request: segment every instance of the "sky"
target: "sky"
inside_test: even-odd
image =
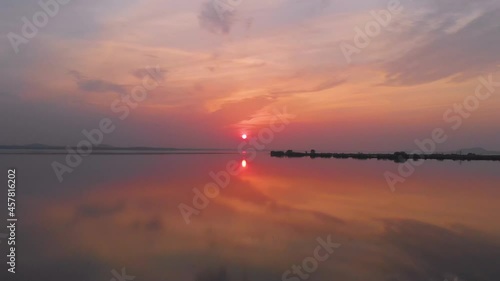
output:
[[[45,18],[38,0],[0,1],[0,129],[0,144],[23,144],[76,145],[86,138],[82,131],[99,129],[103,119],[110,118],[115,130],[104,134],[102,143],[119,146],[147,146],[209,148],[238,148],[243,132],[257,139],[270,124],[277,112],[293,117],[279,132],[275,130],[267,149],[314,149],[326,151],[374,151],[415,150],[415,140],[430,139],[437,128],[445,132],[446,140],[437,144],[437,151],[476,147],[500,151],[500,53],[500,2],[493,0],[450,0],[396,1],[298,0],[176,0],[70,0],[63,4],[47,0],[51,15]],[[149,77],[150,86],[142,100],[132,104],[123,102]],[[25,26],[38,22],[36,33]],[[476,96],[478,87],[482,100]]]

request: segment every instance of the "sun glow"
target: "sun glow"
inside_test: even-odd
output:
[[[243,140],[246,140],[248,136],[246,135],[248,134],[242,134],[241,137]]]

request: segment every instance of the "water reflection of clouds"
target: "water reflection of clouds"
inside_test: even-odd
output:
[[[29,262],[20,274],[24,279],[41,280],[40,276],[48,276],[52,281],[72,279],[70,269],[86,280],[109,280],[109,270],[126,266],[127,272],[144,280],[170,279],[183,280],[257,280],[280,280],[282,272],[308,256],[318,236],[331,235],[336,242],[342,243],[342,247],[309,280],[328,280],[334,277],[340,280],[443,280],[451,274],[465,280],[499,280],[498,263],[494,258],[500,256],[498,239],[500,231],[482,226],[495,224],[494,212],[485,214],[479,206],[490,206],[489,211],[499,211],[497,205],[490,204],[499,193],[485,185],[483,189],[475,189],[475,198],[454,193],[463,184],[452,179],[433,196],[433,190],[421,184],[419,193],[401,191],[397,198],[388,199],[383,181],[375,182],[379,177],[377,162],[373,162],[373,171],[349,171],[356,168],[347,162],[332,162],[335,173],[323,173],[318,177],[319,162],[310,161],[282,162],[278,170],[273,161],[263,162],[258,159],[252,164],[252,172],[233,179],[197,221],[187,227],[175,205],[189,197],[190,188],[205,181],[202,165],[193,165],[192,178],[179,173],[179,169],[158,169],[149,177],[139,177],[124,183],[117,175],[115,183],[83,195],[69,194],[63,198],[31,198],[33,208],[19,233],[38,233],[19,254]],[[191,159],[204,160],[208,170],[223,164],[228,159],[196,158]],[[351,174],[365,174],[365,186],[359,186]],[[164,158],[153,164],[172,161],[176,159]],[[65,269],[57,271],[55,265],[65,265]],[[113,174],[120,169],[120,163],[116,163]],[[338,184],[352,186],[350,190]],[[295,165],[302,169],[298,173]],[[454,224],[462,227],[449,227]],[[189,165],[188,161],[180,165]]]

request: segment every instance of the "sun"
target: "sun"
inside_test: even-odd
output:
[[[246,135],[248,134],[242,134],[241,137],[243,140],[246,140],[248,136]]]

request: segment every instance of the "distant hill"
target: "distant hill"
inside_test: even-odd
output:
[[[92,150],[100,151],[98,150],[114,151],[118,150],[139,151],[222,151],[235,150],[233,149],[227,149],[193,148],[176,148],[154,147],[146,147],[142,146],[132,147],[117,147],[109,145],[103,144],[104,145],[94,146]],[[35,143],[36,144],[20,145],[0,145],[0,150],[65,150],[67,146],[54,146]],[[73,149],[76,149],[76,146],[69,146]]]
[[[57,146],[51,146],[42,144],[34,143],[36,144],[22,145],[0,145],[0,149],[62,149],[65,147]]]

